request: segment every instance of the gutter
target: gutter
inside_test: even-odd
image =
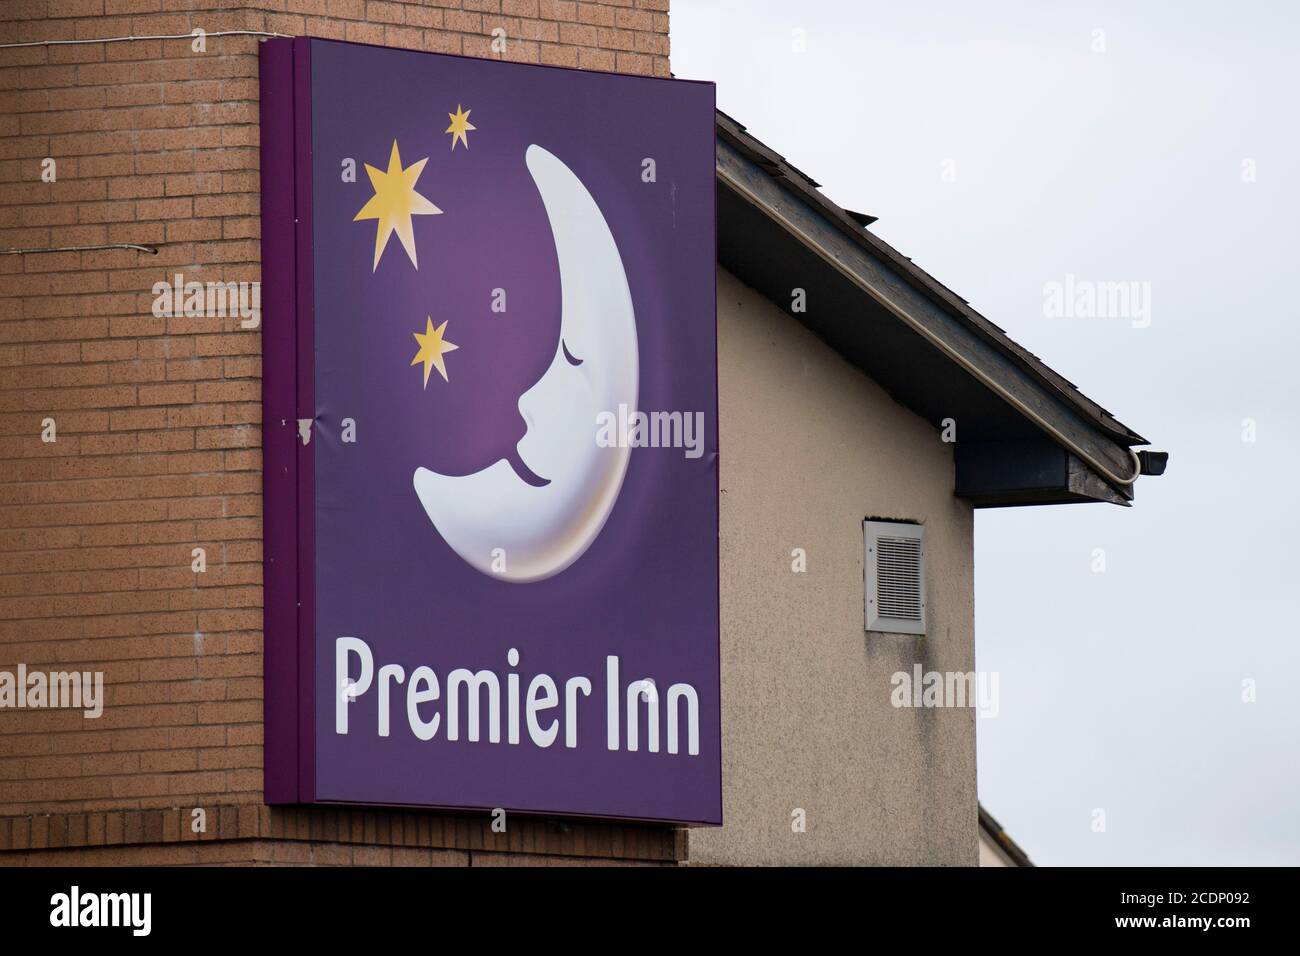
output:
[[[778,224],[820,258],[936,348],[1016,409],[1061,445],[1114,485],[1122,488],[1131,486],[1144,471],[1143,464],[1136,451],[1126,448],[1132,459],[1131,475],[1121,476],[1056,428],[1034,409],[987,374],[963,353],[938,337],[886,294],[843,264],[825,247],[778,211],[772,208],[746,186],[719,166],[716,175],[729,188],[745,199]]]

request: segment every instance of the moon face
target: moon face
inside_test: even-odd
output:
[[[629,463],[629,447],[602,447],[596,442],[598,413],[638,407],[638,350],[634,311],[624,268],[611,232],[595,200],[572,171],[549,151],[533,144],[526,150],[526,164],[542,198],[555,242],[562,293],[561,333],[552,362],[540,379],[519,398],[518,407],[528,429],[515,448],[522,463],[546,484],[527,483],[505,458],[470,476],[445,476],[420,467],[414,474],[413,485],[425,512],[447,544],[472,567],[493,577],[519,583],[543,580],[562,572],[581,556],[600,533],[617,499]]]

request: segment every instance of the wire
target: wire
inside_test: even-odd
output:
[[[46,46],[154,40],[189,39],[229,36],[254,36],[290,38],[290,35],[267,31],[239,30],[204,32],[198,29],[194,32],[183,34],[104,37],[98,38],[42,40],[0,44],[0,49],[11,48],[24,48]],[[129,243],[107,244],[80,246],[0,250],[0,255],[10,255],[122,249],[132,249],[152,255],[158,255],[157,247]]]
[[[290,38],[290,35],[272,32],[249,30],[232,30],[228,31],[216,31],[202,34],[194,32],[185,34],[105,37],[99,38],[43,40],[0,44],[0,49],[61,45],[77,45],[81,44],[123,42],[130,41],[183,39],[192,40],[199,37],[244,36],[256,36]]]
[[[109,244],[43,248],[15,249],[8,249],[0,250],[0,255],[14,255],[27,254],[109,250],[114,249],[132,249],[152,255],[158,255],[158,247],[129,243],[115,243]]]

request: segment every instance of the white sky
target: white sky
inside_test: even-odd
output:
[[[1135,508],[1089,505],[980,511],[976,523],[976,666],[1000,673],[1001,715],[978,721],[980,799],[1038,864],[1300,864],[1300,633],[1292,608],[1300,583],[1296,494],[1300,338],[1293,284],[1300,245],[1296,91],[1300,89],[1300,4],[1288,2],[894,3],[828,0],[672,0],[672,63],[676,76],[717,81],[719,106],[810,176],[839,204],[881,217],[872,228],[1171,457],[1166,476],[1140,479]],[[1044,318],[1043,286],[1070,273],[1078,280],[1149,282],[1153,302],[1150,328],[1136,328],[1126,319]],[[1105,549],[1106,573],[1091,571],[1094,548]],[[1256,681],[1257,702],[1242,702],[1242,681]],[[1246,417],[1258,423],[1255,443],[1241,440]],[[1091,829],[1096,807],[1106,811],[1104,834]],[[806,31],[806,53],[792,50],[795,29]],[[1244,160],[1253,160],[1258,181],[1243,183]],[[1091,51],[1097,29],[1104,30],[1105,52]]]

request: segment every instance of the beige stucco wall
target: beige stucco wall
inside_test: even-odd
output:
[[[691,831],[688,856],[694,864],[978,864],[974,711],[892,708],[890,675],[920,662],[926,670],[969,672],[973,665],[973,522],[971,506],[953,496],[953,447],[940,441],[938,429],[901,406],[792,317],[721,269],[718,278],[724,827]],[[928,634],[924,637],[869,634],[864,632],[862,519],[868,516],[917,520],[926,526]],[[807,573],[793,573],[791,551],[806,550]],[[791,831],[794,809],[806,811],[806,832]]]

